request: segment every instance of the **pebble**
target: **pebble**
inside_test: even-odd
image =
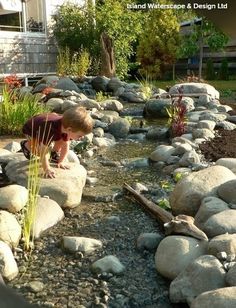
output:
[[[45,287],[43,283],[39,281],[32,281],[30,282],[29,282],[28,286],[31,291],[35,293],[40,292],[45,288],[43,287]]]

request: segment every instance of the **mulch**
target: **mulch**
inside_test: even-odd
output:
[[[206,160],[214,162],[221,158],[236,158],[236,130],[228,130],[220,129],[216,131],[216,137],[201,144],[200,145],[199,147]]]

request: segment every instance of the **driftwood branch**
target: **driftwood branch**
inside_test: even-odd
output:
[[[157,219],[164,224],[165,231],[167,235],[175,233],[176,234],[182,234],[194,237],[201,240],[208,240],[206,234],[196,226],[195,226],[193,217],[185,215],[179,215],[175,217],[170,213],[157,205],[143,196],[130,186],[126,183],[124,183],[124,187],[141,206]]]
[[[138,201],[141,206],[150,213],[156,218],[160,220],[162,223],[166,223],[171,221],[174,217],[173,215],[160,207],[140,194],[130,186],[126,183],[124,183],[124,188],[129,192],[130,192],[135,199],[137,201]]]

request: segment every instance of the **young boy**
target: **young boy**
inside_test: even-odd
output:
[[[30,159],[31,154],[40,156],[43,169],[46,177],[54,178],[55,174],[49,163],[49,146],[53,143],[51,154],[51,161],[55,162],[58,168],[68,169],[68,166],[64,165],[64,160],[68,153],[70,140],[79,140],[85,135],[91,132],[93,127],[93,121],[92,119],[84,107],[73,107],[65,111],[63,115],[60,115],[56,113],[46,113],[37,115],[29,119],[23,126],[23,132],[28,139],[21,142],[21,147],[24,154],[27,159]]]

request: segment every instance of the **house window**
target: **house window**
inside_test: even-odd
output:
[[[27,32],[45,32],[45,0],[0,0],[0,31],[6,31]]]

